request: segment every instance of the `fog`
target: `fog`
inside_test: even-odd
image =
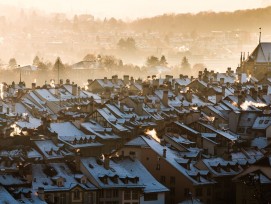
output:
[[[62,78],[63,79],[70,78],[82,86],[90,78],[97,78],[110,77],[116,74],[120,76],[127,74],[137,77],[152,75],[162,76],[169,74],[177,76],[181,74],[197,76],[197,72],[206,67],[216,71],[224,71],[229,67],[235,69],[239,64],[240,52],[251,53],[258,43],[259,35],[259,27],[262,27],[262,41],[271,41],[271,32],[268,19],[271,7],[231,12],[202,12],[194,14],[189,13],[181,14],[165,14],[147,18],[143,18],[143,10],[138,12],[142,17],[134,20],[119,19],[113,15],[103,19],[99,14],[95,15],[88,10],[94,9],[90,3],[85,12],[72,6],[72,12],[59,12],[68,10],[69,5],[74,5],[74,1],[69,1],[64,7],[56,12],[52,7],[52,1],[48,3],[48,7],[41,8],[43,4],[34,3],[30,1],[20,2],[14,1],[2,2],[0,20],[0,65],[1,69],[0,80],[8,82],[18,81],[20,77],[29,84],[36,78],[38,84],[42,84],[52,79]],[[248,1],[247,7],[267,5],[268,1]],[[60,57],[62,69],[59,77],[57,70],[56,58]],[[95,9],[99,10],[107,1],[101,1]],[[229,10],[238,9],[240,4],[232,4],[233,8],[224,8]],[[158,2],[156,7],[162,8],[164,3]],[[169,10],[173,7],[165,7],[164,12],[177,10]],[[213,10],[220,10],[213,3]],[[82,8],[86,1],[77,6]],[[54,7],[59,9],[59,1]],[[183,65],[184,57],[188,61]],[[138,2],[136,6],[140,6],[142,2]],[[123,3],[124,8],[129,4]],[[28,65],[35,65],[29,69]],[[163,11],[157,10],[157,14]],[[150,11],[150,15],[156,15]]]

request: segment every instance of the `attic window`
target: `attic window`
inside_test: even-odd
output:
[[[265,120],[264,124],[268,124],[269,122],[269,120]]]
[[[58,180],[57,182],[57,186],[60,187],[64,186],[63,185],[63,181],[62,180]]]
[[[260,119],[259,124],[262,124],[263,122],[263,120],[261,120]]]

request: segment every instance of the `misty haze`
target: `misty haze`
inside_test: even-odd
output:
[[[57,0],[38,1],[34,0],[0,0],[0,204],[26,203],[45,204],[224,204],[271,204],[271,133],[271,0],[241,0],[236,2],[207,0],[169,0],[128,1],[124,0]]]

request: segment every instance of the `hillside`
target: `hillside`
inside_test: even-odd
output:
[[[165,14],[160,16],[156,16],[151,18],[147,18],[139,19],[131,23],[131,27],[139,31],[147,30],[151,31],[170,32],[191,32],[195,30],[202,32],[210,31],[215,30],[234,30],[238,29],[253,32],[257,32],[259,27],[262,27],[264,32],[271,32],[270,20],[271,18],[271,6],[269,7],[256,9],[246,10],[240,10],[233,12],[202,12],[195,14]]]

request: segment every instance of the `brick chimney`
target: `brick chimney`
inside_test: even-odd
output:
[[[124,74],[123,79],[125,85],[129,84],[129,75],[125,75]]]
[[[150,88],[150,84],[145,82],[142,84],[142,88],[143,94],[144,96],[149,94]]]
[[[104,168],[108,170],[110,167],[110,159],[108,155],[105,155],[104,160]]]
[[[70,80],[68,79],[66,79],[66,84],[69,85],[70,84]]]
[[[225,94],[226,88],[223,84],[222,86],[222,97],[223,97],[227,96],[225,95],[226,93]]]
[[[73,96],[77,96],[78,88],[77,89],[77,84],[72,84],[72,94]]]
[[[78,173],[80,170],[80,157],[81,153],[80,155],[80,149],[78,149],[75,156],[75,169]]]
[[[163,92],[162,103],[166,106],[168,106],[168,90],[163,90]]]
[[[32,90],[35,90],[36,88],[36,83],[32,83]]]
[[[107,77],[103,77],[105,78],[103,80],[106,85],[108,81]]]
[[[199,71],[198,78],[200,80],[202,80],[202,71]]]
[[[225,79],[224,78],[220,78],[220,83],[222,86],[225,82]]]
[[[166,151],[168,150],[164,149],[163,150],[163,157],[166,158]]]
[[[185,95],[188,102],[192,102],[193,94],[189,91],[187,91],[187,93]]]

